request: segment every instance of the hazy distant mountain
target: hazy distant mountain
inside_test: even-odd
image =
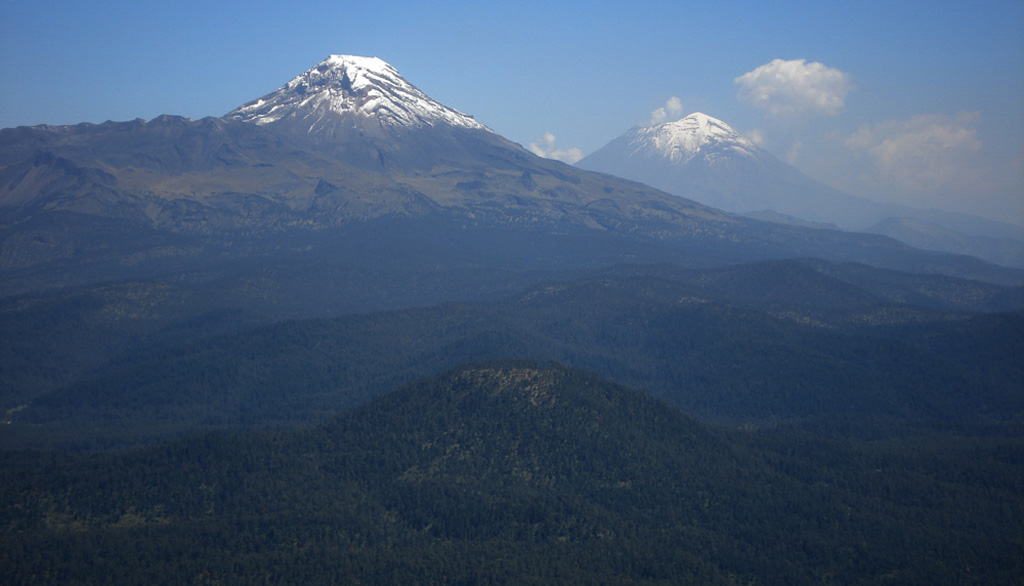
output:
[[[576,164],[580,168],[603,172],[639,181],[658,188],[726,211],[748,214],[758,218],[792,224],[807,221],[857,231],[866,229],[892,217],[911,217],[969,235],[997,236],[1024,241],[1024,228],[951,212],[918,209],[856,197],[809,178],[794,167],[782,162],[741,135],[722,121],[701,113],[695,113],[677,121],[632,129]],[[915,246],[936,250],[976,255],[991,261],[1014,266],[1024,266],[1024,254],[1006,254],[1005,250],[976,246],[964,251],[949,242],[933,240],[925,247],[921,238],[905,240],[895,232],[886,234]],[[950,233],[952,240],[962,240],[962,236]]]
[[[1024,267],[1024,242],[1015,239],[981,235],[965,234],[934,223],[927,222],[916,218],[892,217],[868,228],[864,232],[885,235],[919,248],[974,256],[1007,266]]]
[[[870,202],[849,196],[810,179],[791,166],[780,161],[721,121],[701,113],[694,113],[682,119],[649,127],[635,127],[577,163],[580,168],[604,172],[640,181],[671,193],[694,199],[723,210],[739,213],[768,210],[817,222],[835,223],[844,229],[861,220],[856,216],[866,214]],[[858,213],[848,213],[837,223],[827,207],[843,205]]]

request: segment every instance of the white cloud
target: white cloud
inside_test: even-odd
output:
[[[817,62],[807,63],[805,59],[793,60],[776,59],[734,79],[734,83],[739,86],[738,99],[765,110],[772,116],[783,117],[804,113],[835,115],[844,107],[845,97],[852,88],[850,75],[837,69],[831,68]]]
[[[677,96],[672,96],[666,101],[665,105],[652,111],[649,123],[650,127],[664,122],[678,120],[683,114],[683,105],[681,100]]]
[[[846,146],[852,150],[865,153],[872,159],[883,179],[897,187],[912,190],[930,190],[954,187],[968,187],[970,183],[983,180],[984,169],[979,166],[974,156],[982,147],[975,128],[980,118],[979,113],[963,112],[952,118],[944,115],[919,115],[903,121],[891,121],[861,128],[846,140]]]
[[[543,137],[533,142],[529,146],[529,150],[535,154],[542,157],[561,161],[570,164],[574,164],[584,157],[582,150],[574,147],[565,149],[561,149],[555,148],[556,137],[551,132],[546,132]]]

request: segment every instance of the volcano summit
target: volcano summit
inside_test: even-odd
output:
[[[276,126],[312,136],[331,138],[353,131],[366,133],[372,136],[385,136],[403,128],[417,128],[443,125],[480,130],[486,128],[471,117],[436,102],[404,79],[393,67],[379,58],[344,55],[332,55],[274,92],[250,102],[228,113],[226,118],[268,126]]]

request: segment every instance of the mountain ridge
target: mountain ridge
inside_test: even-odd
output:
[[[1020,342],[1021,290],[941,277],[894,274],[868,267],[785,260],[700,270],[668,266],[626,265],[546,282],[489,300],[299,320],[272,313],[293,288],[320,315],[336,313],[322,306],[332,297],[353,295],[342,284],[327,287],[274,275],[272,266],[260,281],[218,281],[203,288],[140,282],[73,293],[13,299],[0,305],[0,325],[13,336],[0,350],[0,360],[9,366],[0,378],[4,409],[20,408],[0,430],[10,445],[86,444],[148,441],[174,433],[304,425],[411,380],[465,362],[506,358],[552,359],[652,393],[703,419],[730,425],[817,422],[831,427],[856,422],[859,433],[903,426],[991,423],[1024,411],[1015,391],[1024,379],[1012,356]],[[971,357],[948,349],[967,346],[985,354]],[[382,297],[389,292],[373,288],[366,297]],[[75,340],[88,341],[88,350],[75,349]],[[368,287],[366,279],[356,280],[354,288]],[[415,287],[435,286],[418,278]]]
[[[996,236],[997,231],[989,231],[984,235],[966,233],[955,230],[941,224],[927,221],[920,217],[890,217],[863,230],[863,232],[886,235],[917,248],[969,255],[983,258],[1004,266],[1024,267],[1024,242],[1017,238]]]
[[[315,245],[365,222],[441,222],[458,227],[494,226],[524,233],[569,234],[593,241],[592,247],[611,249],[617,241],[643,242],[655,256],[673,248],[698,263],[816,255],[901,269],[945,272],[1005,282],[1024,281],[1024,276],[962,257],[923,254],[884,237],[807,230],[749,220],[627,180],[583,170],[536,156],[466,117],[430,101],[434,126],[412,116],[408,125],[395,126],[397,107],[381,106],[384,94],[410,98],[410,104],[421,105],[421,95],[381,60],[340,58],[323,62],[252,105],[252,122],[233,117],[192,120],[172,116],[118,123],[0,130],[0,267],[12,271],[4,281],[17,292],[41,286],[89,284],[97,279],[166,272],[172,267],[211,266],[273,254],[331,254]],[[117,240],[100,243],[76,226],[116,224]],[[310,126],[320,119],[342,120],[329,132],[309,134]],[[573,262],[558,249],[543,252]]]

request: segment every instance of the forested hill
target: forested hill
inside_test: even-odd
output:
[[[980,313],[974,308],[1000,304],[1016,290],[968,281],[895,274],[877,284],[867,267],[827,267],[843,279],[799,262],[773,262],[699,271],[667,266],[626,266],[538,286],[500,302],[443,305],[389,312],[293,322],[214,335],[218,321],[208,318],[188,342],[177,342],[188,328],[162,330],[173,343],[146,344],[144,336],[123,337],[130,309],[97,295],[69,303],[61,297],[47,327],[29,327],[50,307],[36,298],[23,315],[13,310],[2,317],[13,336],[3,356],[12,367],[4,374],[12,392],[42,387],[35,396],[20,399],[0,433],[9,446],[124,447],[204,430],[242,430],[284,425],[309,425],[403,384],[469,361],[510,358],[552,360],[592,371],[663,398],[704,420],[733,425],[799,424],[860,436],[897,433],[908,426],[948,429],[1011,422],[1024,412],[1023,316],[1018,312]],[[63,371],[72,382],[47,389],[39,383]],[[174,290],[150,290],[141,283],[135,297],[174,295]],[[139,348],[104,357],[92,355],[134,344]],[[53,353],[53,340],[62,340],[66,351]],[[77,362],[83,372],[68,371]]]
[[[1018,444],[980,440],[893,456],[884,450],[856,451],[827,442],[777,434],[743,434],[707,428],[665,403],[582,372],[550,364],[500,362],[465,366],[415,383],[305,431],[267,432],[227,437],[207,435],[128,454],[89,457],[5,452],[0,470],[4,533],[0,537],[0,566],[8,584],[300,583],[423,584],[1009,584],[1024,576],[1024,502],[1020,499],[1024,462]]]

